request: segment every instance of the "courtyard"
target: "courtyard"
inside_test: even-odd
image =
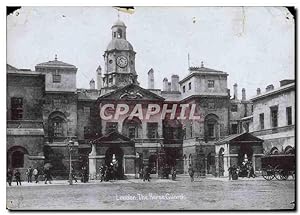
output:
[[[295,198],[295,181],[290,179],[286,181],[276,181],[278,180],[267,181],[260,177],[254,179],[243,178],[236,181],[230,181],[226,178],[216,178],[212,177],[204,178],[195,178],[195,182],[191,183],[189,177],[180,174],[175,181],[164,179],[154,179],[149,182],[144,182],[139,179],[133,179],[107,182],[93,181],[85,184],[81,183],[76,183],[72,186],[68,185],[67,181],[55,181],[50,185],[45,185],[42,181],[37,184],[30,184],[23,182],[22,186],[17,187],[14,182],[12,187],[7,187],[7,208],[14,210],[64,210],[68,209],[79,210],[260,210],[283,209],[293,209]]]

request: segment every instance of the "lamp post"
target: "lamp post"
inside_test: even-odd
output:
[[[72,173],[72,153],[71,155],[72,148],[74,144],[75,143],[71,140],[70,139],[68,143],[69,157],[69,185],[72,185],[73,184]]]

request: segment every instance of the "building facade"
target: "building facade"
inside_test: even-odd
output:
[[[254,116],[256,112],[252,114],[252,106],[257,100],[246,100],[246,91],[242,88],[242,98],[239,100],[237,84],[234,85],[234,94],[232,98],[227,84],[228,73],[208,68],[202,63],[200,67],[190,67],[186,76],[181,79],[178,75],[173,74],[169,82],[167,76],[163,81],[163,89],[155,88],[155,71],[151,68],[148,72],[148,89],[141,87],[138,81],[138,74],[135,69],[135,52],[133,47],[127,39],[126,25],[119,19],[111,28],[112,38],[104,52],[104,68],[98,67],[96,71],[96,83],[92,78],[89,89],[77,89],[76,84],[76,66],[60,61],[56,57],[53,61],[37,64],[34,71],[18,69],[11,66],[7,66],[7,147],[8,167],[25,169],[29,166],[41,167],[46,163],[51,163],[53,167],[53,172],[56,177],[66,178],[69,170],[69,153],[72,153],[72,164],[74,169],[78,171],[84,167],[88,167],[91,179],[97,179],[101,165],[111,163],[113,159],[118,162],[118,175],[135,176],[146,165],[150,166],[153,173],[159,173],[163,166],[175,167],[179,173],[186,173],[190,165],[194,168],[197,174],[203,176],[208,174],[218,176],[227,176],[229,165],[241,162],[241,158],[231,159],[225,157],[243,156],[246,152],[243,147],[233,147],[235,151],[231,153],[229,147],[223,146],[224,140],[237,140],[242,144],[251,140],[254,144],[247,146],[257,154],[262,154],[261,145],[254,145],[263,141],[251,135],[241,135],[250,130],[244,130],[245,119]],[[71,152],[68,147],[69,140],[74,143]],[[195,115],[195,119],[182,116]],[[147,112],[151,112],[151,118],[147,117]]]

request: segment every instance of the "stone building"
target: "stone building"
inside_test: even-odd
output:
[[[253,103],[253,115],[245,119],[243,119],[244,123],[248,123],[249,127],[250,133],[264,140],[263,146],[265,154],[288,153],[294,153],[295,145],[295,84],[294,80],[282,80],[280,83],[280,87],[275,89],[273,85],[267,85],[265,92],[261,92],[260,88],[257,89],[257,95],[250,99]]]
[[[189,165],[193,166],[197,174],[202,175],[208,174],[221,176],[226,175],[228,166],[222,156],[226,151],[219,143],[227,138],[234,140],[231,135],[236,135],[243,132],[242,127],[243,119],[252,115],[252,101],[246,100],[246,91],[242,89],[242,99],[238,98],[237,84],[234,88],[234,95],[232,99],[227,84],[228,73],[208,68],[202,63],[200,67],[189,67],[186,76],[181,79],[178,75],[173,74],[169,82],[167,77],[163,79],[163,89],[155,88],[155,69],[148,70],[148,89],[139,86],[138,75],[135,69],[135,52],[133,47],[127,39],[126,25],[119,19],[111,28],[112,38],[104,52],[104,68],[98,67],[95,72],[96,81],[90,80],[90,89],[76,89],[76,66],[60,61],[56,57],[53,61],[37,64],[34,71],[17,69],[11,66],[7,68],[8,86],[7,103],[8,117],[7,126],[8,166],[22,168],[41,166],[47,163],[52,163],[55,176],[60,177],[66,177],[69,170],[69,153],[68,142],[72,141],[74,145],[71,152],[73,168],[79,171],[82,167],[88,167],[91,179],[97,178],[100,166],[105,163],[109,164],[114,158],[118,163],[118,171],[120,175],[134,176],[145,165],[149,165],[154,173],[158,173],[164,165],[175,167],[179,173],[186,173]],[[151,118],[142,120],[138,117],[130,117],[137,106],[145,116],[146,111],[155,111],[155,107],[160,109]],[[248,139],[257,140],[251,135],[240,135],[239,141],[244,143]],[[182,111],[187,115],[194,113],[196,118],[181,118]],[[103,113],[105,117],[101,116],[102,107],[107,107]],[[234,154],[242,154],[237,147]],[[185,112],[184,105],[192,108]],[[174,117],[170,110],[175,106]],[[160,116],[166,110],[165,118]],[[22,84],[15,85],[16,81]]]

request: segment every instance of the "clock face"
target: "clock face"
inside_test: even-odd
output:
[[[118,66],[123,68],[127,66],[128,62],[127,58],[125,56],[121,55],[122,56],[117,57],[117,64]]]

